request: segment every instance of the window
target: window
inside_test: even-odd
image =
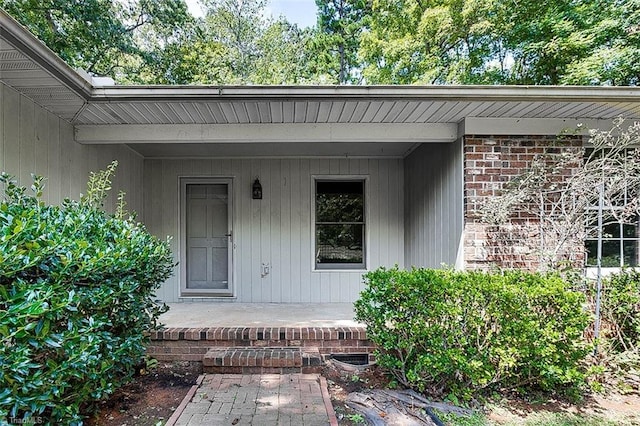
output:
[[[605,180],[605,196],[603,212],[602,243],[602,252],[601,267],[607,267],[640,266],[640,218],[634,214],[629,215],[628,208],[634,205],[638,196],[638,188],[630,188],[623,176],[608,176]],[[587,254],[587,267],[597,266],[597,258],[598,200],[594,199],[588,207],[589,211],[587,227],[591,230],[585,243]],[[635,161],[634,149],[626,149],[619,161]],[[591,155],[591,150],[587,149],[586,154]]]
[[[315,183],[315,263],[316,269],[365,269],[365,204],[364,180],[330,180],[318,179]]]
[[[636,216],[632,223],[608,223],[603,226],[602,261],[600,266],[605,267],[639,266],[639,255],[638,244],[640,239],[638,233],[638,220]],[[597,239],[590,239],[586,241],[586,248],[588,253],[587,266],[596,266],[597,260]],[[597,216],[597,209],[595,213]]]

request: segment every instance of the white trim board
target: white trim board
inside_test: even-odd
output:
[[[161,124],[131,125],[79,125],[75,127],[75,140],[81,144],[158,143],[179,143],[183,142],[198,143],[232,142],[237,143],[284,142],[306,143],[329,142],[411,142],[415,143],[432,142],[453,142],[457,137],[457,123],[432,123],[426,124],[410,123],[272,123],[270,124],[189,124],[181,125]]]

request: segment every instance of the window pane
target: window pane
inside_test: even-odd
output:
[[[609,241],[605,240],[602,247],[602,267],[620,267],[620,241],[618,240]],[[597,240],[589,240],[586,242],[587,256],[587,266],[596,266],[597,260]]]
[[[624,238],[636,238],[640,236],[637,233],[637,225],[633,224],[624,224],[623,227],[623,232]]]
[[[364,222],[364,182],[360,181],[341,181],[337,182],[327,181],[317,181],[316,186],[316,222]]]
[[[616,222],[617,223],[610,223],[603,226],[603,238],[619,238],[620,236],[620,230],[621,226],[620,223]]]
[[[623,244],[624,258],[625,266],[630,266],[634,267],[639,265],[638,253],[638,249],[639,241],[624,241]]]
[[[364,230],[364,225],[360,224],[354,225],[316,225],[316,262],[319,264],[327,263],[356,264],[364,264],[363,250]]]

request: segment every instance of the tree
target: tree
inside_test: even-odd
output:
[[[531,84],[640,85],[640,0],[562,0],[534,1],[493,0],[316,0],[319,21],[313,30],[303,30],[281,18],[275,20],[265,18],[267,0],[201,0],[207,16],[197,20],[189,14],[184,0],[0,0],[0,5],[27,27],[72,67],[84,69],[95,75],[108,75],[123,83],[164,84],[295,84],[317,83],[344,84]]]
[[[237,81],[233,69],[231,61],[232,56],[228,47],[215,40],[211,40],[204,31],[202,20],[191,20],[172,40],[165,42],[154,39],[150,36],[150,41],[163,47],[152,49],[147,55],[147,65],[138,72],[124,77],[119,81],[147,84],[222,84]]]
[[[504,83],[525,84],[549,84],[556,85],[562,83],[571,64],[578,63],[592,51],[607,43],[607,39],[597,34],[602,30],[602,23],[609,21],[609,12],[616,9],[613,5],[617,0],[551,0],[543,2],[524,2],[514,9],[508,2],[500,3],[497,15],[501,17],[498,36],[504,40],[504,46],[512,63],[504,76]]]
[[[360,67],[358,60],[357,53],[361,35],[365,28],[364,19],[369,13],[367,0],[315,0],[318,8],[318,18],[316,35],[313,41],[314,49],[317,53],[317,66],[319,71],[330,76],[334,83],[338,84],[359,83],[361,79],[357,72]]]
[[[589,85],[640,85],[640,0],[627,0],[605,2],[606,4],[597,4],[605,8],[604,12],[605,18],[599,20],[586,32],[585,37],[592,42],[588,52],[570,63],[567,67],[567,71],[560,82],[564,84]]]
[[[218,43],[226,48],[227,59],[237,81],[229,83],[238,83],[247,82],[251,73],[252,65],[258,55],[257,42],[267,26],[263,13],[266,5],[266,0],[204,0],[203,4],[206,10],[204,34],[207,43]]]
[[[182,27],[189,18],[186,6],[183,0],[132,0],[128,1],[94,0],[71,1],[63,0],[0,0],[0,6],[25,26],[72,67],[82,69],[92,74],[134,80],[131,76],[135,75],[153,59],[152,49],[160,49],[171,40],[177,30]],[[143,28],[163,37],[164,42],[151,43],[146,46],[142,45],[139,35]]]
[[[409,0],[378,0],[373,3],[372,12],[369,19],[370,30],[363,35],[359,53],[364,60],[364,74],[366,82],[374,84],[400,84],[469,83],[482,82],[482,75],[490,65],[487,59],[495,55],[495,46],[500,44],[490,38],[493,24],[489,19],[490,7],[489,0],[451,0],[431,1]]]
[[[364,75],[367,83],[417,84],[637,84],[639,80],[640,36],[637,25],[640,6],[640,0],[560,0],[515,2],[504,0],[375,0],[369,20],[369,31],[363,35],[359,53],[364,61]]]
[[[275,85],[311,83],[317,81],[317,76],[313,75],[310,65],[312,60],[310,44],[313,33],[308,29],[302,29],[281,17],[269,25],[257,42],[257,47],[260,54],[256,59],[250,78],[250,81],[256,84]]]
[[[184,63],[195,70],[193,82],[205,84],[297,84],[307,82],[313,78],[308,68],[310,31],[303,30],[281,18],[274,20],[265,18],[266,0],[207,0],[203,2],[206,9],[206,16],[196,40],[197,49],[188,53],[190,58]]]
[[[172,0],[168,2],[158,2],[150,1],[149,9],[152,13],[147,24],[140,27],[134,34],[134,41],[140,54],[130,60],[129,65],[122,68],[122,72],[115,77],[122,83],[147,84],[187,84],[191,81],[185,77],[189,74],[181,75],[177,70],[184,68],[188,58],[188,53],[193,47],[199,34],[199,21],[190,15],[183,0]]]

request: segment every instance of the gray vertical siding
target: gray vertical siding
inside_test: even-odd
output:
[[[404,265],[403,200],[403,160],[399,159],[259,159],[145,160],[144,183],[145,222],[150,230],[160,237],[173,236],[172,247],[176,260],[180,258],[179,213],[179,176],[233,177],[234,227],[234,267],[236,300],[244,302],[312,303],[333,302],[354,302],[362,288],[362,271],[313,271],[312,224],[312,175],[363,175],[368,177],[367,215],[369,267]],[[165,301],[179,301],[179,269],[168,281],[157,295]],[[251,200],[251,185],[258,176],[263,187],[263,200]],[[261,277],[260,268],[262,263],[269,263],[271,270],[267,276]]]
[[[405,199],[405,267],[439,267],[443,264],[455,266],[463,228],[463,196],[462,141],[451,143],[423,144],[405,159],[404,185]]]
[[[124,145],[96,146],[84,146],[74,142],[74,132],[71,124],[50,113],[13,89],[0,82],[0,170],[15,176],[23,186],[30,187],[32,173],[45,176],[47,180],[43,196],[45,203],[58,204],[66,198],[77,199],[81,193],[85,191],[89,172],[101,169],[114,160],[119,160],[119,167],[113,180],[112,193],[105,203],[105,209],[113,211],[118,191],[124,191],[130,209],[143,216],[142,193],[143,161],[140,155]]]

